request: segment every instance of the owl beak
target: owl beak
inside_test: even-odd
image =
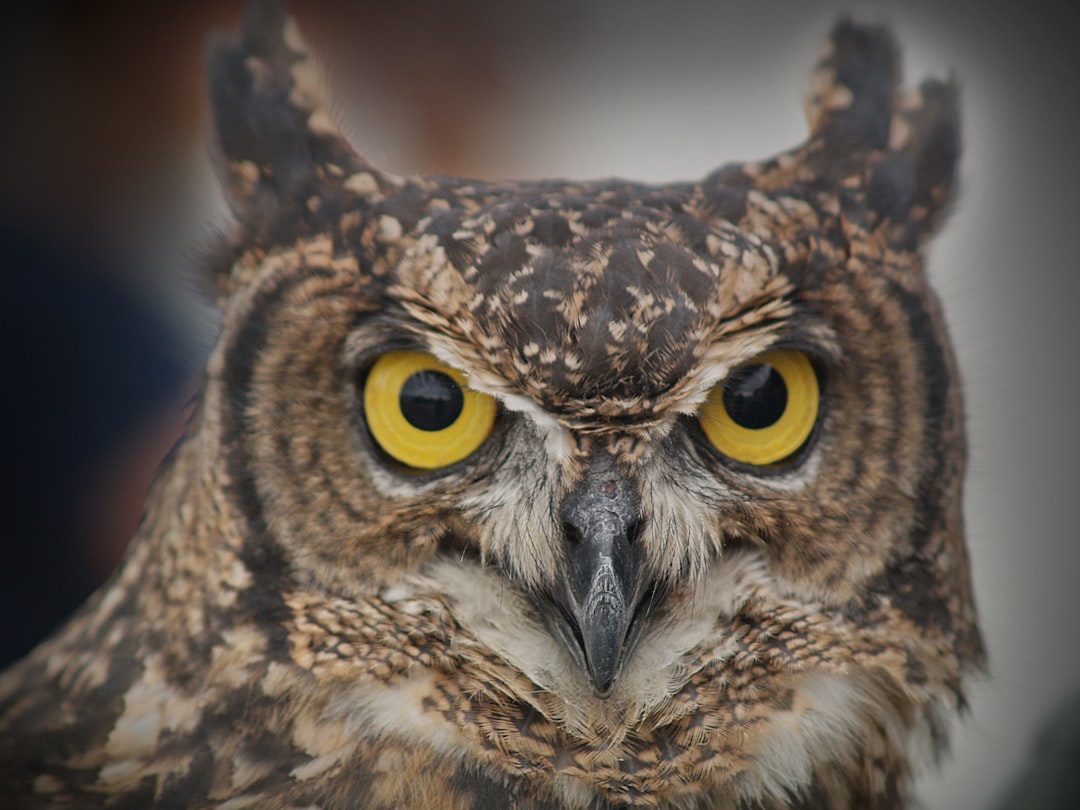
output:
[[[566,555],[560,583],[553,595],[555,629],[575,660],[586,672],[595,691],[602,697],[610,696],[632,646],[635,613],[644,590],[640,573],[638,498],[631,483],[619,472],[607,455],[593,460],[585,479],[567,496],[562,508]]]
[[[567,571],[566,605],[577,631],[574,640],[579,648],[592,685],[601,697],[607,697],[613,689],[626,658],[628,632],[637,599],[637,580],[632,548],[626,530],[608,513],[601,513],[589,530],[577,538]]]

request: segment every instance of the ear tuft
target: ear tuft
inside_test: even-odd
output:
[[[208,89],[214,126],[213,137],[219,173],[233,214],[256,245],[288,244],[300,236],[326,228],[341,211],[344,179],[366,166],[328,117],[320,88],[314,90],[304,79],[312,73],[309,54],[288,44],[291,23],[281,0],[254,0],[246,7],[240,39],[220,37],[211,47],[207,65]]]
[[[880,155],[873,164],[867,188],[866,204],[878,217],[901,227],[896,232],[906,244],[918,243],[933,233],[945,216],[955,191],[960,151],[960,124],[958,91],[955,83],[928,80],[898,103],[891,129],[889,148]]]
[[[883,27],[860,25],[844,17],[834,28],[825,51],[812,77],[807,109],[812,137],[827,144],[830,151],[852,150],[861,152],[884,148],[888,143],[894,91],[899,80],[899,52],[892,34]]]
[[[834,28],[823,55],[813,75],[807,109],[811,127],[811,144],[816,175],[832,182],[863,183],[867,207],[881,220],[890,221],[898,238],[906,244],[916,243],[931,234],[943,217],[954,191],[960,152],[960,122],[958,92],[954,81],[926,80],[916,91],[900,92],[900,53],[892,34],[884,27],[860,25],[844,18]]]
[[[930,232],[940,224],[955,193],[961,149],[961,131],[959,89],[954,79],[948,81],[928,80],[921,83],[919,95],[921,103],[910,110],[901,111],[897,117],[910,128],[909,138],[899,149],[913,161],[916,187],[914,213],[924,232]]]

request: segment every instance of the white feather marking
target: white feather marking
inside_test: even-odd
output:
[[[440,715],[424,709],[422,701],[433,693],[433,675],[419,673],[396,685],[364,683],[336,694],[323,713],[323,719],[330,721],[344,720],[344,736],[351,738],[384,736],[407,740],[412,739],[447,756],[461,755],[461,742],[458,735]]]
[[[159,736],[163,730],[189,730],[195,726],[200,718],[199,700],[180,693],[168,685],[164,665],[159,655],[153,654],[145,658],[143,676],[124,693],[124,709],[110,733],[105,749],[110,759],[121,760],[152,756],[157,750]]]
[[[815,765],[820,766],[823,752],[828,752],[828,759],[835,762],[860,756],[860,729],[866,729],[869,717],[882,726],[892,745],[901,747],[905,734],[903,720],[894,713],[882,711],[889,703],[880,686],[864,673],[844,676],[818,671],[799,676],[796,685],[791,711],[774,715],[755,752],[754,767],[739,778],[738,792],[745,801],[759,801],[763,795],[784,801],[810,784]]]
[[[589,720],[603,717],[639,720],[662,703],[679,687],[687,672],[678,664],[681,656],[715,631],[717,615],[732,613],[754,586],[768,578],[758,552],[746,551],[731,555],[714,567],[678,610],[641,639],[611,696],[604,700],[596,696],[582,671],[542,621],[532,601],[498,572],[469,561],[441,560],[433,564],[423,576],[413,580],[418,592],[427,591],[446,594],[452,599],[454,615],[481,644],[497,652],[541,688],[560,699],[562,719],[572,730],[581,730]],[[719,645],[714,654],[721,657],[727,655],[726,645]]]
[[[569,430],[560,424],[553,415],[544,410],[532,400],[522,395],[514,395],[492,390],[486,392],[500,400],[506,409],[513,412],[525,414],[545,438],[545,446],[550,457],[560,463],[570,458],[573,445]]]

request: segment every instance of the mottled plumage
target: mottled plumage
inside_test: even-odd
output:
[[[395,178],[367,164],[345,143],[322,104],[316,75],[289,35],[281,9],[267,2],[250,12],[241,42],[218,44],[208,70],[220,165],[236,224],[217,261],[225,323],[189,435],[160,478],[122,569],[60,633],[0,678],[0,793],[5,807],[509,808],[902,808],[913,770],[943,749],[949,716],[964,705],[963,679],[983,665],[960,515],[965,453],[960,387],[941,312],[923,272],[920,248],[943,217],[954,186],[959,147],[956,88],[935,80],[901,92],[897,50],[886,30],[840,21],[813,77],[807,142],[767,162],[723,166],[699,182],[652,186],[625,181],[480,183],[445,177]],[[407,469],[382,452],[366,425],[361,387],[376,358],[397,348],[430,353],[500,405],[492,434],[466,460],[428,472]],[[753,467],[712,448],[695,417],[714,386],[778,346],[809,356],[821,385],[820,414],[806,442],[784,462]],[[587,544],[614,570],[617,631],[575,601]]]

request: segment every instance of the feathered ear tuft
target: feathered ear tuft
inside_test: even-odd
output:
[[[345,181],[357,171],[373,171],[360,159],[328,115],[320,84],[321,76],[303,46],[281,0],[255,0],[246,7],[240,40],[222,37],[212,43],[207,64],[208,89],[213,120],[213,145],[218,168],[232,212],[253,244],[264,247],[288,243],[303,235],[328,229],[340,215],[350,193]]]
[[[930,236],[941,223],[955,194],[961,149],[961,130],[958,86],[951,78],[947,81],[927,80],[898,104],[891,131],[890,146],[892,159],[904,166],[907,177],[901,182],[910,190],[902,197],[907,204],[907,211],[895,210],[889,217],[894,220],[905,214],[915,226],[920,237]],[[896,196],[896,182],[883,182],[875,171],[870,190],[870,203]]]
[[[925,80],[917,91],[902,92],[898,89],[901,75],[899,50],[891,33],[883,27],[860,25],[844,18],[835,27],[825,51],[813,75],[807,109],[811,132],[811,161],[820,177],[849,187],[863,187],[868,208],[881,219],[889,222],[903,242],[921,241],[936,229],[953,195],[960,152],[960,130],[958,92],[954,81]]]
[[[891,33],[883,27],[859,25],[846,18],[837,23],[812,78],[807,110],[812,137],[826,144],[831,152],[849,151],[862,153],[885,148],[888,142],[893,105],[893,95],[899,80],[900,70],[899,50]]]

